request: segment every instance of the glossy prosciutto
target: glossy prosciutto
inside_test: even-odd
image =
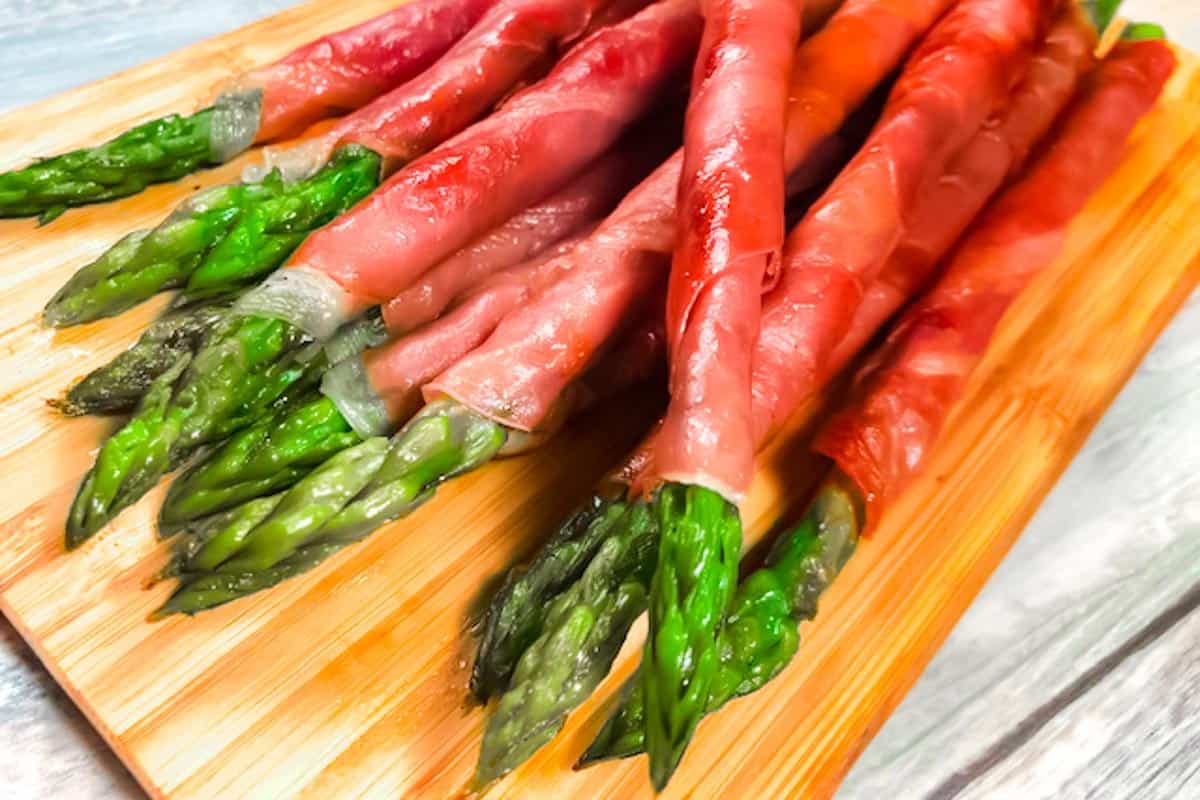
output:
[[[885,506],[918,474],[949,412],[984,353],[996,327],[1013,300],[1062,249],[1069,223],[1119,162],[1126,139],[1139,118],[1152,106],[1176,63],[1169,47],[1160,41],[1120,43],[1099,68],[1054,134],[1054,139],[1022,179],[1003,193],[978,221],[936,284],[903,316],[857,378],[850,403],[831,419],[815,445],[855,481],[868,504],[868,522],[873,524]]]
[[[760,449],[792,413],[824,386],[829,376],[841,369],[928,280],[934,268],[1002,183],[1024,160],[1074,94],[1081,77],[1094,64],[1095,31],[1073,5],[1061,13],[1040,45],[1020,85],[1015,89],[1002,110],[985,124],[951,162],[945,173],[923,188],[907,234],[889,258],[876,281],[868,288],[845,337],[836,347],[827,370],[821,376],[807,372],[794,377],[790,371],[798,366],[791,358],[786,314],[768,313],[757,342],[752,386],[755,447]],[[657,430],[609,477],[611,483],[629,486],[635,495],[644,491],[651,480]],[[787,299],[775,291],[764,298],[765,309]]]
[[[602,225],[569,256],[576,264],[557,285],[504,319],[486,343],[426,387],[426,394],[444,393],[510,427],[528,431],[540,427],[564,388],[571,384],[622,326],[639,313],[638,306],[664,288],[675,239],[676,201],[683,156],[678,152],[627,196]],[[847,116],[893,70],[913,43],[950,4],[950,0],[848,0],[821,31],[798,50],[793,71],[785,146],[785,165],[792,172],[838,129]],[[862,41],[872,41],[872,48],[861,48]]]
[[[785,169],[783,148],[791,64],[800,34],[803,0],[706,0],[705,31],[696,65],[685,129],[684,159],[679,190],[676,242],[668,286],[665,324],[670,340],[670,401],[662,426],[657,460],[662,480],[705,486],[734,501],[740,500],[750,482],[754,455],[750,390],[751,358],[758,331],[761,295],[769,264],[777,260],[784,236]]]
[[[339,145],[354,143],[363,145],[384,156],[389,171],[421,155],[478,119],[522,82],[538,78],[565,44],[583,33],[598,12],[613,4],[608,0],[499,0],[457,44],[426,71],[338,123],[324,140],[328,151]]]
[[[1009,95],[1010,81],[1024,73],[1041,16],[1041,3],[1036,0],[963,0],[937,25],[905,67],[877,125],[863,147],[787,238],[779,283],[762,318],[763,327],[779,332],[772,352],[764,355],[754,369],[774,372],[775,390],[789,398],[802,398],[827,370],[835,346],[846,336],[867,290],[910,228],[923,186],[943,175],[951,158]]]
[[[368,102],[421,73],[443,54],[474,25],[497,0],[415,0],[357,26],[325,36],[295,50],[280,61],[248,72],[232,84],[231,89],[260,89],[262,93],[261,117],[256,142],[268,141],[297,134],[319,120],[362,107]]]
[[[651,148],[619,145],[552,196],[519,213],[432,268],[413,284],[383,306],[383,316],[390,332],[397,334],[407,332],[437,317],[457,298],[494,274],[537,255],[548,247],[599,222],[649,168],[647,154]]]
[[[563,257],[578,244],[578,239],[569,238],[529,261],[499,272],[471,289],[444,315],[382,346],[368,350],[364,357],[367,379],[372,389],[383,401],[392,421],[401,421],[419,406],[423,386],[483,343],[503,317],[553,281],[570,264]]]
[[[654,105],[696,51],[702,22],[694,0],[662,0],[622,23],[599,30],[568,52],[545,79],[514,96],[493,114],[401,170],[352,211],[310,237],[288,264],[322,274],[340,286],[349,299],[342,303],[342,313],[387,301],[408,287],[429,268],[490,229],[562,187],[576,173],[613,145],[620,133]]]

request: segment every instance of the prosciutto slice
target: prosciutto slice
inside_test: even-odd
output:
[[[599,30],[570,51],[544,80],[511,98],[501,109],[397,173],[358,207],[309,238],[289,263],[292,271],[300,267],[332,279],[350,298],[343,306],[358,310],[387,301],[413,283],[426,270],[473,239],[561,187],[577,171],[612,146],[622,131],[649,109],[695,51],[702,22],[693,0],[661,0],[623,23]]]
[[[563,45],[582,34],[598,12],[615,5],[630,14],[635,10],[630,0],[499,0],[456,45],[425,72],[341,121],[321,142],[326,155],[339,145],[361,144],[384,156],[386,173],[421,155],[471,124],[523,81],[539,77]]]
[[[955,156],[946,172],[923,189],[906,236],[884,266],[878,279],[869,287],[845,337],[835,349],[827,370],[819,376],[809,371],[795,376],[790,370],[799,368],[791,358],[787,314],[772,313],[776,303],[787,301],[785,295],[772,291],[764,300],[766,324],[762,327],[756,347],[752,387],[755,447],[759,450],[802,403],[822,388],[830,375],[840,370],[929,279],[936,265],[1007,177],[1022,165],[1032,147],[1043,137],[1076,90],[1080,79],[1094,63],[1095,30],[1072,3],[1060,13],[1039,47],[1020,85],[1015,89],[1001,112],[984,124],[971,141]],[[646,491],[652,470],[657,430],[607,479],[612,483],[629,487],[634,495]]]
[[[678,152],[627,196],[602,225],[569,256],[576,263],[563,280],[504,319],[487,342],[426,387],[426,395],[445,393],[477,411],[518,430],[533,430],[543,423],[561,392],[576,379],[620,327],[639,312],[637,306],[664,286],[675,239],[676,197],[684,157]],[[785,164],[792,173],[838,129],[847,116],[893,70],[913,43],[951,3],[947,0],[848,0],[820,33],[807,41],[796,54],[786,130]]]
[[[401,421],[421,405],[421,388],[485,341],[502,318],[554,280],[569,263],[563,257],[578,244],[578,239],[569,239],[552,247],[541,256],[493,275],[463,298],[445,315],[414,331],[380,347],[371,349],[364,355],[365,375],[372,390],[383,401],[392,422]]]
[[[555,194],[516,215],[432,268],[415,283],[390,300],[383,308],[384,319],[391,333],[402,334],[438,317],[455,299],[499,271],[534,257],[548,247],[597,223],[647,170],[653,148],[618,146]]]
[[[755,372],[772,372],[773,391],[794,400],[804,396],[828,369],[834,347],[847,335],[865,293],[910,228],[922,186],[944,174],[949,160],[1009,95],[1010,79],[1024,73],[1043,10],[1039,0],[963,0],[941,21],[910,60],[888,100],[881,119],[863,147],[788,237],[779,284],[763,313],[762,326],[774,330],[772,350],[756,356]],[[790,410],[792,403],[780,403],[778,407]]]
[[[255,141],[262,142],[293,136],[319,120],[359,108],[379,96],[424,71],[470,29],[497,0],[415,0],[354,27],[325,36],[299,48],[278,62],[250,71],[226,87],[226,91],[262,90],[261,115]]]
[[[1041,156],[1020,181],[1004,192],[976,223],[937,283],[902,316],[884,343],[856,378],[850,403],[832,418],[815,443],[818,451],[830,457],[856,483],[867,503],[869,524],[873,524],[890,501],[918,474],[950,411],[984,353],[996,327],[1013,300],[1061,250],[1070,222],[1120,160],[1126,139],[1140,117],[1151,108],[1175,65],[1174,55],[1162,41],[1121,42],[1095,72]]]
[[[749,386],[751,357],[758,330],[761,292],[769,264],[776,259],[784,237],[784,139],[790,68],[800,33],[803,0],[707,0],[705,32],[696,66],[686,123],[675,249],[668,286],[665,326],[671,341],[670,400],[659,442],[668,445],[658,460],[663,479],[706,486],[733,500],[741,499],[751,479],[754,456]]]

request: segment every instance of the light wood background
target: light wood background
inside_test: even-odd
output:
[[[462,630],[477,589],[539,537],[636,433],[627,421],[598,419],[534,457],[496,465],[450,487],[413,519],[388,529],[303,580],[206,616],[151,626],[141,620],[163,594],[139,589],[163,558],[148,531],[154,502],[140,504],[81,553],[66,559],[56,550],[64,509],[106,426],[95,422],[61,421],[44,411],[40,401],[123,346],[146,312],[56,336],[35,327],[35,312],[66,275],[122,233],[150,223],[194,186],[227,177],[237,166],[106,207],[73,212],[45,230],[26,222],[0,223],[5,316],[0,322],[0,420],[7,435],[0,443],[0,604],[146,787],[169,796],[443,796],[460,791],[471,766],[481,716],[462,706],[468,640]],[[833,592],[793,668],[770,689],[707,722],[672,791],[770,796],[828,793],[939,644],[1157,333],[1197,279],[1200,93],[1192,70],[1174,84],[1171,97],[1139,135],[1129,160],[1080,222],[1069,254],[1012,313],[931,473],[858,556]],[[384,3],[359,3],[352,9],[322,3],[0,120],[0,168],[34,152],[50,152],[112,133],[135,119],[184,105],[231,68],[272,57],[320,29],[340,26]],[[496,790],[496,795],[617,796],[646,791],[641,761],[570,775],[565,768],[582,747],[600,712],[591,706],[579,713],[561,741]],[[797,438],[774,449],[747,508],[755,538],[809,479]],[[962,791],[944,781],[934,791]]]

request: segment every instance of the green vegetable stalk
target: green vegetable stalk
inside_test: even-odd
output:
[[[321,351],[298,353],[309,338],[288,323],[259,317],[238,317],[227,320],[189,362],[185,360],[157,379],[130,421],[106,442],[76,495],[68,519],[66,539],[68,548],[76,547],[151,488],[163,475],[182,464],[200,446],[218,441],[254,421],[287,391],[303,381],[314,382],[325,366]]]
[[[40,216],[47,222],[70,207],[106,201],[138,193],[151,184],[175,180],[204,167],[220,163],[221,159],[212,146],[211,131],[215,109],[209,108],[188,116],[172,115],[142,124],[99,146],[39,160],[24,168],[0,174],[0,217]]]
[[[288,488],[334,455],[361,442],[362,438],[352,430],[330,399],[315,393],[304,396],[300,401],[282,407],[239,432],[199,463],[193,466],[172,484],[160,515],[160,526],[168,531],[182,524]]]
[[[194,355],[210,332],[224,321],[233,298],[228,295],[170,312],[150,325],[134,345],[80,380],[60,399],[51,400],[50,404],[64,414],[73,415],[98,414],[126,414],[134,411],[154,380],[186,356]]]
[[[658,491],[654,504],[660,530],[659,555],[650,594],[650,628],[645,648],[642,680],[646,701],[646,736],[652,785],[661,792],[676,768],[704,712],[706,701],[718,668],[718,641],[736,584],[741,542],[741,527],[738,509],[714,491],[698,486],[667,484]]]
[[[703,710],[712,714],[730,700],[757,691],[784,669],[799,648],[799,624],[816,616],[820,595],[829,587],[853,553],[859,537],[863,516],[861,498],[850,480],[837,471],[823,483],[802,520],[777,540],[765,564],[742,581],[729,611],[718,644],[718,667]],[[602,760],[627,757],[644,751],[646,740],[646,698],[643,679],[639,674],[626,685],[619,708],[607,722],[580,761],[580,767]]]
[[[47,325],[64,327],[116,315],[164,290],[184,287],[186,297],[193,299],[228,293],[251,284],[282,264],[309,233],[336,218],[376,188],[380,178],[381,158],[363,147],[350,146],[339,149],[325,166],[309,178],[293,183],[285,182],[277,171],[268,174],[262,182],[212,187],[182,205],[155,229],[129,234],[98,259],[80,269],[49,302],[42,316]]]
[[[195,553],[177,559],[173,571],[183,576],[181,585],[156,616],[196,612],[250,594],[306,570],[341,548],[362,539],[385,522],[407,515],[431,496],[441,482],[482,465],[495,456],[508,437],[506,429],[452,401],[440,401],[429,405],[391,440],[377,436],[341,452],[304,477],[278,499],[265,516],[259,516],[267,501],[254,501],[225,513],[221,530],[209,537]],[[246,525],[247,517],[256,519],[253,525]]]
[[[544,606],[540,632],[522,651],[508,688],[486,726],[475,781],[481,786],[511,771],[553,738],[562,727],[568,714],[591,694],[608,673],[633,623],[646,607],[647,590],[654,567],[658,539],[657,520],[646,502],[628,504],[617,502],[607,507],[621,512],[614,521],[602,514],[586,529],[590,532],[605,531],[600,537],[579,536],[600,539],[581,576]],[[546,550],[553,555],[565,549],[557,542]]]
[[[483,619],[479,644],[471,678],[471,690],[478,699],[485,701],[505,690],[520,657],[540,635],[544,627],[549,603],[580,577],[601,546],[623,524],[628,504],[619,500],[608,500],[598,495],[590,499],[585,506],[568,517],[528,566],[513,569],[490,602]]]

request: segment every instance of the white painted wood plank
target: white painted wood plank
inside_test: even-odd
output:
[[[1083,697],[1054,716],[1032,739],[960,794],[964,800],[993,800],[997,798],[1021,798],[1025,800],[1083,800],[1087,798],[1121,798],[1125,800],[1171,800],[1200,796],[1200,613],[1196,610],[1145,650],[1133,655]]]

